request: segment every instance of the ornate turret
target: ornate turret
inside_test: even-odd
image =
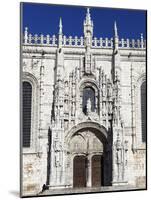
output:
[[[93,20],[92,22],[90,14],[90,10],[91,9],[87,8],[86,19],[84,21],[84,31],[85,45],[88,51],[89,49],[90,48],[92,44],[93,30]]]
[[[122,114],[121,107],[121,68],[120,57],[119,42],[119,38],[118,34],[117,25],[115,21],[114,23],[114,27],[113,54],[113,77],[114,89],[113,108],[113,123],[112,121],[113,129],[113,149],[114,147],[113,156],[113,180],[112,184],[114,185],[126,183],[125,170],[126,170],[125,159],[126,157],[124,153],[125,153],[124,144],[125,140],[124,135],[124,126],[122,117],[121,112]]]
[[[62,30],[62,22],[61,17],[59,23],[58,41],[58,47],[56,51],[56,59],[55,74],[55,78],[54,95],[54,109],[55,117],[56,121],[55,122],[58,127],[62,127],[62,121],[61,121],[63,116],[63,112],[62,112],[64,108],[63,107],[64,87],[64,55],[62,47],[62,35],[63,37]]]
[[[113,47],[113,81],[116,81],[116,75],[118,74],[120,80],[121,67],[120,66],[120,58],[119,43],[119,39],[117,27],[116,20],[114,23],[114,32]]]
[[[57,56],[56,65],[56,77],[58,77],[62,80],[64,73],[63,74],[64,70],[64,55],[62,47],[63,39],[63,35],[62,26],[63,28],[62,24],[62,20],[60,17],[59,25],[58,40]]]
[[[64,54],[62,46],[63,40],[62,26],[62,22],[61,17],[59,22],[58,41],[58,45],[56,51],[56,60],[54,72],[55,74],[54,88],[53,105],[53,110],[52,112],[54,116],[53,115],[52,126],[52,135],[51,160],[51,166],[52,170],[51,173],[53,178],[51,179],[50,180],[50,185],[55,185],[55,187],[64,184],[64,180],[63,173],[65,171],[64,167],[64,154],[63,150],[64,146]]]
[[[86,19],[84,21],[84,39],[86,51],[85,54],[85,64],[84,69],[85,67],[85,73],[88,74],[92,74],[92,57],[91,48],[92,44],[93,30],[93,20],[92,22],[90,14],[90,10],[91,9],[87,8]]]

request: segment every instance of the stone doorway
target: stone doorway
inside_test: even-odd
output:
[[[74,157],[73,166],[73,187],[86,187],[86,157],[84,156],[76,156]]]
[[[107,134],[106,129],[102,127],[101,126],[99,130],[98,124],[89,122],[87,123],[83,123],[79,125],[77,125],[74,129],[69,132],[66,139],[68,146],[68,152],[67,163],[69,167],[68,166],[67,174],[69,177],[69,184],[73,187],[95,187],[108,186],[111,184],[112,172],[112,163],[111,156],[112,152],[108,150],[107,152],[108,146]]]

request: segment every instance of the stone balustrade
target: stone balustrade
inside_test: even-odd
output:
[[[42,45],[57,46],[58,44],[58,37],[55,35],[52,36],[48,35],[44,36],[43,34],[39,35],[35,34],[36,35],[28,34],[28,30],[26,27],[25,30],[23,38],[23,44],[26,45],[34,44],[35,45]],[[130,48],[145,49],[146,47],[146,40],[144,40],[142,33],[140,39],[134,40],[136,39],[119,39],[119,48]],[[76,47],[84,47],[84,38],[81,36],[79,39],[77,36],[73,37],[72,36],[66,37],[65,34],[62,38],[62,46]],[[106,39],[101,38],[97,39],[99,38],[94,37],[92,41],[92,47],[95,48],[113,48],[113,38],[104,38]]]

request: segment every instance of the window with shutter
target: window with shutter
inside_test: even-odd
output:
[[[146,124],[147,126],[146,119],[146,82],[143,82],[141,86],[141,121],[142,135],[142,142],[146,142]]]
[[[31,129],[31,112],[32,96],[32,87],[30,83],[25,81],[26,82],[23,82],[23,109],[22,107],[23,111],[23,147],[30,147],[30,143]]]

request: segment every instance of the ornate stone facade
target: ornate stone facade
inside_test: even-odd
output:
[[[119,39],[116,21],[114,25],[114,37],[110,39],[98,39],[93,36],[93,22],[91,18],[89,9],[87,9],[86,17],[84,21],[84,37],[78,38],[66,37],[63,33],[62,19],[60,19],[58,36],[30,35],[26,27],[23,39],[22,50],[22,80],[32,83],[32,91],[31,122],[30,147],[23,147],[23,174],[22,179],[23,183],[22,188],[23,195],[36,195],[46,188],[49,189],[74,188],[79,180],[75,175],[78,174],[76,160],[83,157],[85,158],[84,175],[79,175],[83,183],[82,187],[100,187],[121,185],[139,188],[145,188],[146,168],[145,164],[146,152],[146,142],[142,141],[141,84],[145,81],[146,75],[146,50],[145,41],[142,34],[140,40],[129,40]],[[100,180],[97,180],[95,174],[97,159],[98,155],[101,163],[96,172],[101,174]]]

